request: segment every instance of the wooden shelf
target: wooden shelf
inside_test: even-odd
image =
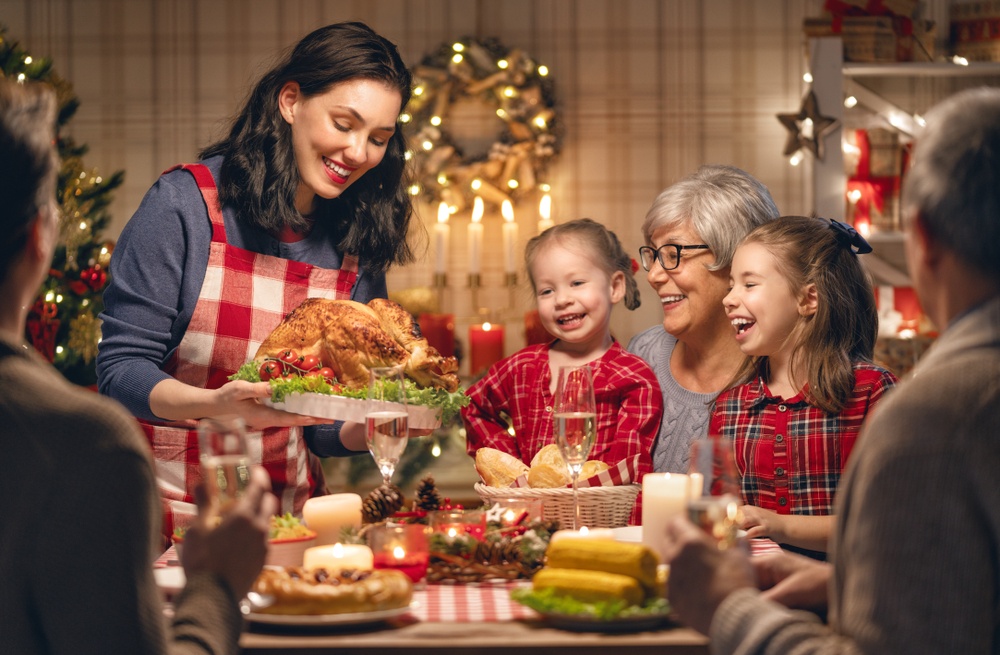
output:
[[[949,62],[893,62],[891,63],[844,63],[842,69],[843,76],[852,78],[865,77],[949,77],[1000,76],[1000,62],[971,62],[967,65],[961,65]]]

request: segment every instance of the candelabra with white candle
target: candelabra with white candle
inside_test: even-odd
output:
[[[502,244],[505,263],[506,281],[507,287],[512,287],[516,286],[517,280],[517,260],[516,245],[518,233],[518,227],[515,221],[514,211],[511,201],[505,199],[501,206],[501,213],[504,220],[502,227]]]
[[[482,220],[484,212],[484,204],[482,199],[478,194],[475,198],[470,222],[468,230],[469,274],[469,286],[472,291],[472,305],[474,309],[478,307],[478,290],[480,286],[480,273],[483,232]]]
[[[446,279],[449,241],[450,235],[450,227],[448,221],[450,214],[450,209],[447,203],[442,201],[439,205],[437,215],[437,221],[434,227],[435,249],[435,286],[440,289],[446,286]]]
[[[538,229],[539,233],[543,232],[554,225],[551,219],[551,197],[549,193],[545,193],[542,197],[539,203],[539,214]]]

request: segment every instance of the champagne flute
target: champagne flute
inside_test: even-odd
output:
[[[212,512],[225,514],[244,492],[249,483],[249,463],[246,439],[245,423],[241,417],[232,415],[201,419],[198,423],[199,445],[199,458]]]
[[[720,550],[737,545],[742,517],[740,494],[740,481],[735,462],[734,446],[732,440],[715,436],[696,440],[691,445],[691,456],[689,464],[689,480],[690,486],[687,510],[689,519],[716,539]]]
[[[375,367],[370,370],[368,396],[366,412],[366,439],[369,450],[382,476],[384,486],[390,486],[392,475],[407,444],[408,430],[408,417],[404,381],[401,367]]]
[[[574,511],[574,529],[579,529],[580,519],[577,484],[581,470],[589,455],[596,437],[596,404],[592,374],[589,365],[560,367],[555,398],[554,417],[554,429],[555,441],[568,467],[572,482]]]

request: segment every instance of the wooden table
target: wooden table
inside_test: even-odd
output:
[[[571,632],[550,628],[535,619],[497,623],[470,623],[390,622],[380,629],[365,631],[342,631],[307,634],[284,631],[267,633],[245,632],[241,639],[242,650],[249,655],[266,655],[284,653],[299,655],[335,654],[339,655],[389,653],[396,655],[461,655],[477,653],[515,653],[519,655],[572,655],[624,653],[631,655],[691,655],[708,653],[707,638],[687,628],[671,627],[662,630],[622,634],[604,634],[584,632]]]
[[[318,653],[364,653],[451,654],[515,652],[519,655],[539,653],[655,653],[659,655],[707,653],[707,639],[693,631],[668,623],[642,631],[616,634],[568,631],[551,627],[535,612],[510,600],[510,590],[513,584],[494,585],[431,585],[414,593],[415,606],[410,613],[384,623],[365,626],[297,627],[251,624],[240,641],[245,653],[256,655],[290,652],[299,655]]]

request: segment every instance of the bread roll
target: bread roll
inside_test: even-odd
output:
[[[598,460],[587,460],[584,464],[581,470],[580,478],[581,480],[586,479],[608,469],[609,465],[605,462]]]
[[[560,459],[560,465],[554,466],[545,462],[541,462],[531,467],[528,473],[528,482],[530,487],[535,488],[555,488],[567,486],[571,481],[568,468]]]
[[[557,445],[553,443],[545,446],[538,451],[532,459],[530,465],[532,467],[543,464],[551,466],[561,465],[565,466],[561,453]]]
[[[528,467],[521,460],[514,456],[499,450],[487,447],[481,447],[476,451],[475,460],[475,468],[486,485],[496,487],[509,487],[519,476],[528,472]]]

